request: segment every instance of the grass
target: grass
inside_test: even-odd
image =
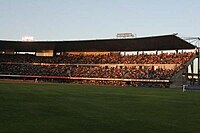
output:
[[[188,91],[184,93],[179,89],[140,88],[124,87],[113,87],[81,85],[53,84],[27,84],[5,83],[0,83],[0,132],[8,132],[33,133],[56,132],[60,133],[67,132],[71,133],[75,132],[88,133],[108,133],[115,132],[113,133],[135,132],[162,133],[176,132],[183,133],[196,133],[200,131],[200,91]]]

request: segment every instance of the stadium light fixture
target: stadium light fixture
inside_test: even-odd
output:
[[[136,34],[130,33],[117,33],[116,37],[119,39],[133,38],[136,37]]]

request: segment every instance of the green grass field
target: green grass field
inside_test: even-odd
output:
[[[27,84],[5,83],[0,83],[0,132],[6,132],[10,133],[14,132],[25,133],[53,133],[57,132],[62,133],[66,132],[71,133],[77,132],[82,133],[99,133],[138,132],[167,133],[172,132],[177,133],[199,133],[200,129],[200,91],[188,91],[183,93],[181,89],[169,89],[147,88],[117,87],[98,86],[80,85],[54,84]]]

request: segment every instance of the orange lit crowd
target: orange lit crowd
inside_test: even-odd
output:
[[[190,52],[186,53],[179,53],[177,54],[173,53],[169,54],[165,53],[157,55],[155,54],[149,54],[129,55],[114,54],[94,55],[85,55],[81,54],[79,55],[69,54],[61,55],[53,57],[39,57],[32,55],[8,55],[0,54],[0,62],[6,62],[25,63],[53,63],[57,64],[61,63],[70,64],[184,64],[192,57],[194,53]]]

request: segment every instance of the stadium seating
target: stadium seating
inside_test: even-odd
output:
[[[0,75],[15,75],[38,76],[54,76],[69,77],[90,78],[92,80],[79,80],[78,83],[86,83],[102,85],[118,85],[122,86],[129,85],[136,86],[140,85],[144,86],[146,85],[150,86],[153,84],[147,83],[145,84],[141,82],[128,82],[104,80],[95,80],[91,78],[95,78],[118,79],[141,79],[164,80],[170,80],[170,78],[183,68],[186,63],[194,56],[194,53],[191,52],[187,53],[160,54],[158,55],[154,54],[150,54],[128,55],[124,56],[120,54],[114,55],[110,54],[100,55],[77,55],[69,54],[52,57],[39,57],[32,55],[10,55],[0,54]],[[172,69],[161,67],[155,68],[153,64],[173,64],[178,65]],[[145,64],[150,64],[152,65],[147,65],[144,67]],[[137,63],[139,65],[133,65]],[[114,66],[110,64],[115,64]]]

